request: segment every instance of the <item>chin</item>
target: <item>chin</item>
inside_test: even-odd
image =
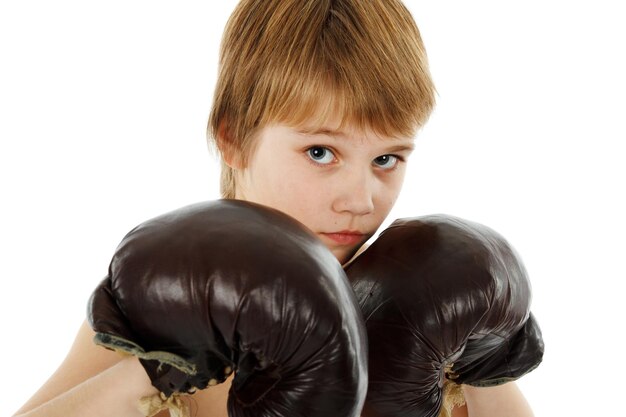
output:
[[[345,263],[348,259],[348,258],[347,254],[345,250],[335,249],[336,250],[331,249],[331,251],[332,253],[341,264]]]
[[[335,256],[341,265],[344,267],[349,263],[358,252],[358,248],[354,248],[350,250],[344,250],[332,251],[332,252]]]

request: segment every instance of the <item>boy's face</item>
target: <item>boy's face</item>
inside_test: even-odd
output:
[[[338,130],[338,124],[305,129],[279,125],[267,126],[260,131],[247,167],[238,171],[236,197],[266,205],[282,211],[298,220],[312,230],[327,246],[342,264],[364,243],[372,236],[384,220],[396,201],[404,179],[407,160],[413,148],[413,139],[382,138],[371,131],[358,131],[348,127]]]

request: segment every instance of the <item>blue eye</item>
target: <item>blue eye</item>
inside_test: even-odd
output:
[[[334,154],[327,148],[318,146],[307,149],[307,153],[310,159],[311,159],[317,163],[322,164],[328,164],[332,163],[335,159]]]
[[[395,168],[397,164],[399,159],[397,156],[393,155],[383,155],[374,159],[374,164],[383,169],[387,170]]]

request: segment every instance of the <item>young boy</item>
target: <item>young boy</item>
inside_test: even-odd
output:
[[[407,9],[398,0],[242,0],[228,22],[223,39],[215,98],[209,124],[209,136],[222,158],[222,196],[256,202],[281,210],[303,223],[321,239],[342,264],[347,262],[376,231],[392,208],[399,194],[416,132],[425,124],[433,108],[435,90],[429,74],[426,55],[417,27]],[[18,416],[139,415],[135,405],[139,399],[156,392],[136,358],[125,358],[94,345],[92,329],[85,322],[79,331],[73,346],[58,370],[18,412]],[[507,409],[509,416],[527,416],[532,414],[516,386],[511,383],[495,388],[465,388],[467,406],[456,410],[454,415],[486,416]],[[190,398],[196,416],[226,416],[226,399],[232,378],[221,384],[198,392]]]

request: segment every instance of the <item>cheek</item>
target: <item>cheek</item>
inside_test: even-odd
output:
[[[394,190],[393,198],[393,202],[394,204],[399,195],[402,190],[404,183],[406,175],[406,165],[403,165],[403,167],[398,174],[398,175],[395,179],[393,184],[391,188]]]
[[[399,172],[388,180],[381,182],[380,197],[381,205],[387,207],[390,211],[397,199],[401,191],[403,185],[405,174],[404,170]]]
[[[324,201],[323,188],[316,177],[298,167],[285,166],[278,169],[265,172],[261,181],[257,182],[258,186],[263,187],[263,197],[264,203],[284,212],[290,215],[306,225],[310,226],[310,220],[315,217],[315,213],[319,213],[320,207]]]
[[[394,205],[396,200],[395,196],[387,195],[382,197],[379,203],[376,212],[377,216],[377,222],[382,223],[392,209]]]

